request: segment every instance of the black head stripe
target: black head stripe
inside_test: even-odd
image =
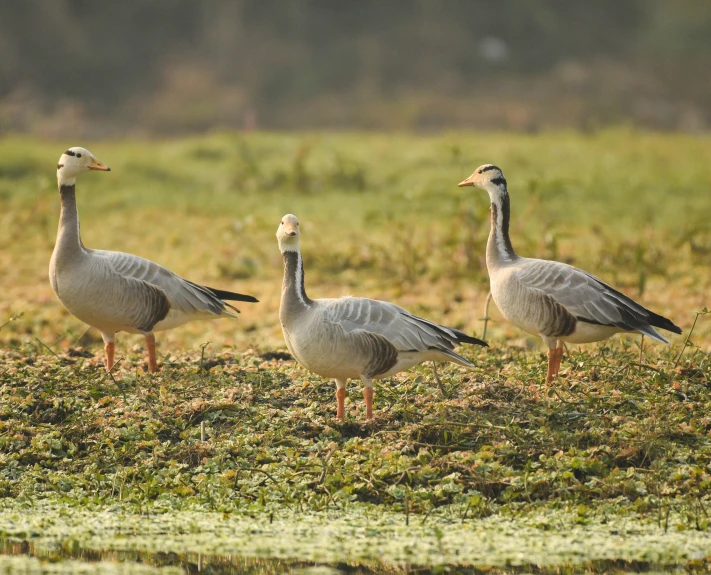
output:
[[[495,178],[491,180],[491,184],[492,183],[497,186],[506,186],[506,180],[503,176]]]
[[[481,169],[480,173],[484,173],[490,170],[497,170],[501,171],[497,166],[493,165],[489,165]]]
[[[66,150],[68,151],[65,151],[65,154],[70,156],[74,156],[76,155],[74,151],[70,150]]]

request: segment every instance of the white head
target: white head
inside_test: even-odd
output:
[[[73,185],[77,176],[80,174],[90,170],[110,171],[110,168],[98,161],[94,155],[86,149],[81,147],[72,147],[63,153],[59,160],[57,167],[57,177],[60,185]]]
[[[299,251],[300,232],[298,219],[293,214],[287,214],[282,219],[276,233],[280,250],[283,253],[287,251]]]
[[[485,190],[489,195],[491,206],[491,231],[487,248],[487,265],[489,265],[489,259],[491,255],[501,262],[509,262],[518,258],[512,246],[509,235],[510,204],[507,189],[507,182],[500,168],[491,164],[485,164],[476,169],[472,175],[457,185],[461,187],[472,186]]]
[[[492,200],[496,195],[507,192],[507,183],[502,171],[497,166],[490,164],[485,164],[476,169],[472,175],[458,184],[459,188],[468,186],[477,187],[488,192]]]

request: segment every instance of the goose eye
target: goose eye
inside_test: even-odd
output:
[[[81,158],[82,154],[81,156],[81,153],[77,153],[76,156],[77,158]]]
[[[280,225],[283,225],[283,219],[280,223]]]

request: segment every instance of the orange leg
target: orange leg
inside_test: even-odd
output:
[[[341,420],[345,419],[344,418],[345,410],[344,404],[346,395],[346,386],[348,379],[347,378],[343,379],[336,379],[337,391],[336,390],[337,408],[337,418]]]
[[[106,342],[105,345],[106,370],[111,371],[114,365],[115,342]]]
[[[345,412],[344,405],[346,394],[346,388],[339,388],[336,392],[337,404],[338,402],[337,409],[337,418],[343,421]]]
[[[154,373],[158,371],[157,361],[156,356],[156,348],[155,337],[153,333],[151,333],[145,336],[146,340],[147,349],[148,355],[148,370],[150,373]]]
[[[558,376],[563,355],[564,351],[564,347],[561,346],[554,349],[548,349],[548,370],[547,374],[546,383],[550,383]]]
[[[555,377],[558,377],[561,363],[564,351],[564,347],[560,346],[556,350]]]
[[[547,373],[546,382],[548,384],[552,382],[556,374],[555,369],[555,362],[557,354],[557,349],[550,349],[549,347],[548,354],[548,369]]]
[[[373,403],[373,388],[369,386],[364,388],[363,393],[366,405],[366,420],[373,420],[373,409],[372,411]]]

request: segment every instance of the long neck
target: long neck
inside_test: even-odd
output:
[[[288,310],[295,312],[307,309],[311,307],[312,302],[306,294],[304,286],[304,274],[302,257],[300,251],[285,250],[282,254],[284,262],[284,274],[282,290],[282,306]]]
[[[489,193],[491,201],[491,225],[490,232],[487,244],[487,263],[488,267],[502,265],[513,261],[518,258],[512,246],[509,234],[510,210],[510,202],[505,181],[496,186]]]
[[[60,183],[59,189],[61,202],[61,208],[57,240],[56,250],[78,251],[83,249],[83,245],[81,241],[79,218],[77,209],[74,183],[68,184]]]

